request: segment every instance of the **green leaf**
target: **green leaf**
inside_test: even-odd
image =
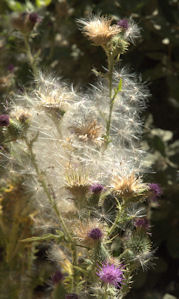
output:
[[[52,0],[36,0],[36,6],[39,8],[50,5]]]
[[[114,94],[112,100],[113,101],[114,101],[119,91],[120,93],[122,90],[122,78],[120,78],[120,80],[118,84],[117,88],[114,89]]]
[[[163,299],[178,299],[176,297],[172,295],[167,293],[167,295],[166,293],[163,297]]]
[[[59,235],[47,234],[46,234],[42,236],[32,237],[21,240],[21,242],[35,242],[47,240],[53,239],[57,239],[59,240],[63,238],[64,235],[61,231]]]
[[[11,0],[6,0],[6,2],[8,6],[12,11],[19,12],[23,12],[25,10],[25,6],[20,3],[19,1]]]
[[[122,91],[122,78],[120,78],[120,79],[117,90],[118,92]]]

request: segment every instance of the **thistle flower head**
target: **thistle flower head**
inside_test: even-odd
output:
[[[62,281],[64,277],[63,273],[59,270],[58,270],[53,274],[52,278],[52,282],[53,284],[57,284],[61,282]]]
[[[114,192],[120,196],[125,199],[132,198],[140,195],[144,193],[147,189],[147,185],[143,183],[142,183],[140,178],[136,178],[134,174],[129,175],[131,176],[122,177],[116,176],[113,180],[112,185]]]
[[[124,30],[127,30],[129,26],[128,20],[126,19],[122,19],[118,21],[117,24],[118,26]]]
[[[136,218],[134,222],[135,227],[138,228],[143,228],[147,230],[149,227],[149,222],[147,218],[145,217],[138,217],[140,218]]]
[[[29,34],[40,21],[41,19],[38,15],[38,14],[34,12],[30,13],[24,12],[12,18],[12,24],[15,29],[21,31],[22,33]]]
[[[96,120],[91,120],[93,121],[87,121],[89,122],[82,124],[78,124],[80,125],[70,127],[71,131],[77,135],[79,139],[79,140],[87,142],[87,141],[96,142],[100,139],[101,133],[101,127],[97,122]]]
[[[150,240],[148,236],[144,230],[136,230],[133,234],[129,235],[127,239],[125,241],[125,245],[126,249],[129,249],[131,253],[130,259],[136,262],[137,262],[143,267],[147,264],[152,254],[151,249],[152,246]]]
[[[101,239],[103,235],[100,229],[98,228],[95,228],[91,229],[88,233],[88,237],[94,240],[100,240]]]
[[[149,186],[149,191],[150,195],[149,198],[152,200],[156,200],[158,196],[159,197],[161,195],[162,191],[159,185],[155,183],[151,183],[147,185]]]
[[[28,109],[20,107],[16,106],[18,107],[14,107],[16,108],[12,111],[11,112],[10,116],[18,121],[22,123],[24,123],[30,120],[32,116],[32,115]]]
[[[29,14],[29,19],[35,26],[35,24],[40,22],[41,20],[41,19],[37,13],[35,12],[33,12]]]
[[[13,72],[15,68],[15,67],[12,63],[10,64],[9,64],[7,68],[9,72]]]
[[[3,114],[1,115],[0,116],[0,127],[3,126],[9,126],[10,122],[10,118],[9,115]]]
[[[86,193],[89,191],[90,184],[88,175],[87,174],[85,171],[86,170],[78,169],[70,169],[66,171],[65,182],[65,188],[70,191],[70,192],[74,197],[79,199],[81,198],[85,198]]]
[[[121,32],[121,28],[118,27],[120,26],[115,25],[111,25],[112,21],[112,19],[102,16],[93,16],[89,21],[85,20],[78,20],[78,23],[82,25],[82,30],[84,34],[85,35],[89,38],[88,39],[92,41],[94,45],[99,46],[104,46],[109,42],[112,37]]]
[[[91,191],[95,194],[99,194],[104,188],[104,186],[103,185],[98,183],[95,183],[90,186]]]
[[[74,230],[77,237],[82,243],[89,247],[94,247],[97,243],[101,241],[105,233],[105,228],[103,224],[98,222],[97,220],[90,220],[86,222],[80,222],[79,224],[75,224],[75,226]]]
[[[115,266],[114,264],[104,263],[97,273],[97,274],[103,282],[113,285],[116,287],[119,287],[122,282],[124,278],[123,273],[123,266],[121,265]]]
[[[59,115],[63,115],[65,111],[69,108],[70,104],[73,103],[74,99],[76,98],[76,94],[73,89],[70,91],[63,82],[54,79],[50,77],[46,77],[42,74],[39,74],[39,78],[37,82],[37,88],[35,91],[35,100],[40,108],[44,108],[46,112],[55,112]]]

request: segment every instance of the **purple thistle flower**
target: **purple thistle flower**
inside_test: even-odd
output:
[[[147,229],[149,228],[149,222],[147,218],[145,217],[141,218],[136,218],[134,222],[135,227]]]
[[[100,279],[106,283],[108,283],[115,286],[115,287],[119,287],[119,283],[120,285],[123,279],[124,279],[123,274],[123,270],[122,272],[123,267],[122,265],[116,266],[114,264],[110,264],[106,263],[104,264],[103,264],[100,270],[96,273],[100,278]]]
[[[121,19],[121,20],[117,22],[117,25],[122,28],[122,29],[127,30],[129,26],[128,20],[126,19]]]
[[[159,185],[155,183],[150,183],[149,185],[148,183],[151,192],[152,194],[150,197],[151,200],[156,200],[156,198],[160,196],[162,192],[162,191]]]
[[[0,116],[0,126],[8,126],[10,122],[9,117],[9,115],[3,114],[1,115]]]
[[[14,66],[13,64],[9,64],[7,69],[8,69],[9,72],[13,72],[15,67]]]
[[[90,230],[88,234],[88,237],[94,240],[100,240],[101,239],[103,235],[100,229],[99,228],[95,228],[91,230]]]
[[[35,24],[41,20],[41,19],[37,13],[33,12],[29,14],[29,19],[31,22],[32,23],[35,25]]]
[[[52,278],[52,282],[53,284],[57,284],[63,280],[64,276],[60,270],[58,270],[53,274]]]
[[[93,186],[92,184],[90,188],[93,193],[97,194],[101,192],[104,188],[104,186],[98,183],[94,183]]]
[[[67,294],[65,297],[65,299],[78,299],[79,298],[77,294],[71,293],[72,294]]]

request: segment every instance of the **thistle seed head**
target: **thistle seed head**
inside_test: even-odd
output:
[[[102,16],[93,16],[89,21],[85,20],[78,20],[78,22],[81,26],[82,24],[82,30],[84,34],[85,35],[89,38],[88,39],[92,41],[94,45],[99,46],[105,47],[108,42],[109,42],[111,38],[121,32],[121,28],[119,26],[115,25],[111,25],[112,21],[112,19]]]
[[[121,177],[117,176],[113,178],[113,181],[111,185],[115,193],[121,197],[122,198],[127,199],[131,199],[139,196],[143,194],[147,189],[147,185],[144,183],[142,183],[140,178],[136,178],[134,174],[132,174],[126,177]]]

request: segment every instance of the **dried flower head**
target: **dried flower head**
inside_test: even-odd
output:
[[[32,116],[32,114],[28,111],[30,110],[20,107],[15,107],[15,109],[11,112],[10,116],[18,121],[21,121],[19,122],[24,123],[30,120]]]
[[[97,274],[103,282],[113,285],[116,287],[119,287],[122,282],[124,278],[123,273],[123,266],[121,265],[115,266],[114,264],[104,263],[97,273]]]
[[[54,78],[46,76],[46,78],[43,74],[39,74],[39,78],[37,83],[37,87],[38,87],[35,92],[35,101],[36,101],[39,108],[43,108],[47,113],[52,113],[57,116],[62,116],[70,106],[71,102],[72,104],[75,98],[76,98],[76,94],[73,89],[73,87],[70,91],[65,84],[59,80],[55,80]]]
[[[3,114],[1,115],[0,116],[0,126],[9,126],[10,120],[9,115]]]
[[[104,46],[109,42],[111,38],[121,32],[121,28],[119,26],[115,25],[111,25],[112,21],[113,20],[103,16],[93,16],[89,21],[85,20],[78,20],[78,23],[82,25],[84,27],[82,28],[84,35],[85,35],[97,46]]]
[[[79,201],[85,201],[85,197],[87,193],[89,190],[90,185],[89,178],[87,174],[84,170],[74,169],[70,169],[66,171],[65,180],[65,188],[75,197],[73,198]],[[75,203],[77,204],[76,200]],[[81,203],[82,205],[82,202]]]
[[[117,176],[113,178],[112,186],[115,193],[125,199],[131,199],[139,196],[143,194],[147,189],[147,185],[144,183],[142,183],[140,178],[136,178],[134,174],[129,175],[131,176],[121,177]]]
[[[87,123],[76,126],[70,127],[71,131],[76,134],[81,141],[85,141],[85,142],[89,141],[98,142],[100,140],[101,132],[101,126],[99,125],[98,124],[96,120],[91,120],[93,121],[88,121]]]

